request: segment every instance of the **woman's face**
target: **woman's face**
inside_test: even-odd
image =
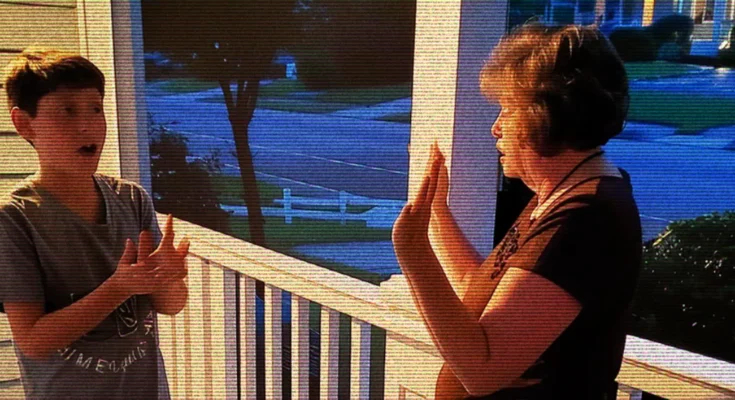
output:
[[[522,143],[523,138],[521,122],[516,111],[510,108],[503,107],[500,114],[491,128],[491,133],[497,140],[496,147],[500,154],[500,161],[504,174],[508,177],[521,179],[528,183],[528,179],[533,176],[531,167],[533,166],[539,157],[532,149],[529,144]]]

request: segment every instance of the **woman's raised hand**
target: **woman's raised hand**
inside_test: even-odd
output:
[[[428,245],[428,229],[432,208],[438,189],[438,183],[440,179],[440,173],[444,164],[444,159],[435,142],[431,147],[430,157],[427,163],[427,170],[419,190],[414,199],[405,206],[394,224],[392,236],[395,250],[399,259],[416,251],[420,245]]]

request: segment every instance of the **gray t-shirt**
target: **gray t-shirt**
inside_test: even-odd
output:
[[[90,293],[113,274],[124,249],[125,240],[129,238],[137,243],[138,233],[145,229],[152,230],[156,244],[161,237],[152,202],[145,190],[132,182],[95,174],[94,180],[103,197],[106,216],[105,224],[91,224],[72,212],[46,191],[27,180],[0,202],[0,312],[4,302],[43,302],[47,313],[66,307]],[[26,396],[30,399],[54,399],[73,398],[96,399],[165,399],[169,397],[163,361],[158,348],[156,314],[149,296],[134,296],[121,305],[94,329],[65,348],[60,349],[45,360],[29,359],[16,349]]]

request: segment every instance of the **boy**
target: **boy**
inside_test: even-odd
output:
[[[4,82],[12,121],[18,133],[36,149],[40,171],[27,179],[8,196],[0,196],[0,311],[7,313],[20,366],[22,380],[27,398],[146,399],[169,398],[166,377],[157,342],[156,313],[176,314],[184,307],[187,298],[185,257],[188,251],[188,242],[185,238],[175,249],[171,215],[161,237],[151,199],[141,187],[131,182],[95,173],[106,137],[106,122],[103,109],[104,77],[99,69],[81,56],[28,48],[9,64]]]

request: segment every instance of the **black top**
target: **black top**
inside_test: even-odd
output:
[[[625,321],[640,271],[642,249],[640,220],[627,173],[621,170],[622,178],[611,176],[590,178],[576,183],[573,188],[557,199],[535,220],[530,219],[538,199],[532,199],[492,255],[497,273],[510,266],[528,270],[538,274],[553,282],[578,300],[582,307],[579,315],[543,354],[535,364],[524,373],[523,378],[542,379],[540,384],[520,389],[506,389],[482,398],[495,400],[518,399],[595,399],[614,398],[615,379],[620,369],[626,337]],[[493,280],[500,274],[492,274]]]

